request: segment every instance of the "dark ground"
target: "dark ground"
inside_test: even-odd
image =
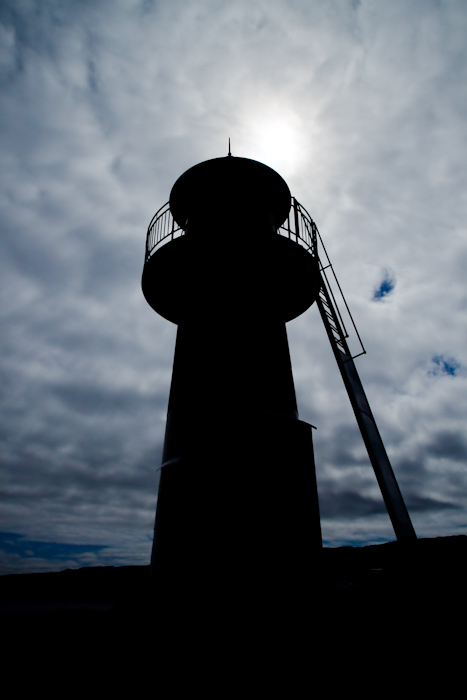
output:
[[[51,680],[59,671],[77,679],[117,690],[137,689],[145,678],[147,683],[170,682],[172,690],[180,684],[201,683],[207,690],[216,684],[216,678],[228,679],[229,687],[240,686],[256,694],[255,688],[283,687],[282,696],[301,697],[303,693],[293,689],[294,683],[310,689],[318,677],[331,697],[356,683],[362,688],[375,683],[378,692],[395,682],[414,692],[441,681],[444,690],[464,671],[465,659],[467,568],[467,535],[420,540],[417,565],[403,561],[397,543],[355,548],[324,549],[320,570],[315,573],[308,599],[284,600],[278,592],[247,606],[237,605],[234,596],[221,602],[209,619],[201,607],[190,616],[167,613],[165,601],[159,600],[150,583],[148,567],[92,567],[58,572],[0,576],[0,621],[5,669],[18,672],[20,682],[34,685],[44,671]]]

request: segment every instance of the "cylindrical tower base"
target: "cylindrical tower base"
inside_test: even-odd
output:
[[[260,597],[263,605],[272,604],[277,596],[297,595],[310,589],[317,572],[313,564],[321,547],[321,533],[314,463],[311,426],[301,421],[261,414],[241,418],[227,415],[224,422],[209,422],[209,455],[205,449],[205,439],[193,433],[193,443],[188,454],[162,468],[152,559],[153,581],[165,606],[173,606],[176,616],[184,607],[189,613],[201,605],[212,611],[227,597],[231,604],[249,607]]]

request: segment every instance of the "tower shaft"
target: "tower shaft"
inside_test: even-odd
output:
[[[212,610],[214,598],[236,595],[249,608],[255,589],[262,600],[289,592],[291,596],[309,579],[310,554],[322,547],[311,426],[299,420],[285,323],[311,306],[317,295],[312,257],[294,242],[276,235],[290,208],[290,191],[278,173],[254,161],[229,157],[200,164],[183,174],[171,190],[170,211],[185,234],[161,247],[147,260],[143,276],[143,292],[154,309],[178,325],[151,562],[154,582],[166,601],[191,609],[202,601]]]

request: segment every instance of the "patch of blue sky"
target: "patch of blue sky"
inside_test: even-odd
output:
[[[379,301],[383,299],[389,295],[393,290],[395,286],[395,278],[390,272],[386,271],[383,279],[373,294],[373,301]]]
[[[446,358],[442,355],[432,357],[433,368],[428,372],[428,374],[437,376],[442,375],[447,375],[456,376],[461,368],[461,365],[453,358]]]
[[[0,550],[8,554],[14,554],[23,558],[38,558],[48,560],[65,560],[73,557],[79,555],[98,552],[106,548],[104,545],[97,545],[85,544],[81,545],[55,542],[44,542],[25,539],[22,535],[15,533],[0,532]]]
[[[393,538],[381,537],[374,537],[367,539],[369,538],[363,540],[354,538],[342,538],[329,539],[323,538],[323,546],[331,548],[346,547],[354,547],[361,548],[370,545],[381,544],[385,544],[389,542],[394,542]]]

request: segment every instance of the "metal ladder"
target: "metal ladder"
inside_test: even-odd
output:
[[[354,362],[355,357],[365,353],[361,340],[334,272],[334,277],[358,337],[363,351],[353,357],[347,343],[348,334],[346,330],[325,271],[332,266],[323,244],[322,246],[329,264],[322,265],[318,255],[317,238],[321,238],[315,224],[301,205],[294,198],[293,202],[296,236],[309,243],[300,236],[299,219],[305,227],[309,239],[310,231],[315,245],[307,247],[315,259],[319,286],[319,291],[316,302],[357,421],[367,451],[398,541],[403,545],[404,551],[413,558],[416,554],[417,546],[417,537],[374,418]]]

